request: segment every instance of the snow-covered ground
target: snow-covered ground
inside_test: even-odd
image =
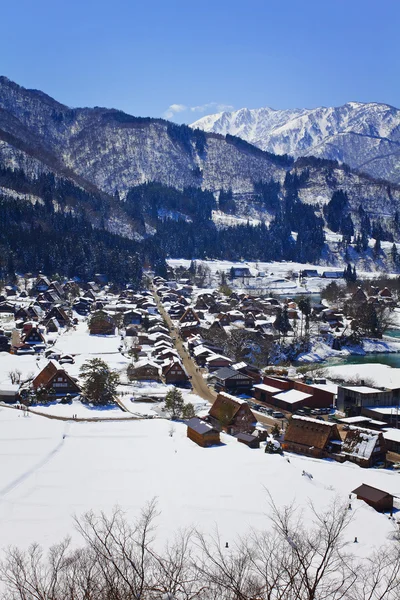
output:
[[[206,285],[217,287],[220,283],[220,276],[221,272],[229,273],[231,267],[248,267],[253,277],[249,279],[245,278],[236,278],[232,284],[236,289],[248,291],[252,290],[256,293],[264,293],[268,290],[277,295],[285,295],[318,294],[333,280],[321,276],[324,271],[338,271],[344,267],[331,267],[312,264],[305,264],[294,262],[257,262],[253,261],[234,262],[222,260],[197,260],[196,263],[208,267],[210,271],[209,281]],[[305,269],[312,269],[317,271],[321,277],[316,277],[307,278],[301,281],[297,278],[291,278],[292,273],[298,273]],[[181,266],[188,268],[191,261],[184,259],[168,259],[168,263],[174,268]],[[382,274],[378,272],[358,271],[359,276],[365,278],[372,278],[377,277]],[[339,285],[343,283],[343,279],[336,280]]]
[[[236,535],[246,533],[253,527],[257,529],[268,528],[268,491],[280,507],[294,500],[297,506],[305,509],[305,519],[309,518],[306,505],[312,499],[317,509],[326,509],[337,496],[348,502],[348,494],[363,482],[400,494],[400,474],[383,470],[365,470],[354,465],[314,460],[292,455],[284,457],[265,454],[262,449],[252,450],[228,436],[223,436],[223,446],[206,449],[200,448],[186,437],[186,427],[180,423],[174,423],[161,419],[139,421],[89,422],[63,422],[32,415],[24,417],[22,412],[0,407],[1,447],[2,459],[0,463],[0,509],[1,545],[15,544],[25,546],[35,539],[46,546],[67,535],[74,535],[72,517],[90,509],[110,512],[117,503],[125,510],[128,518],[134,517],[148,500],[157,497],[160,514],[158,520],[160,541],[170,538],[179,528],[192,525],[208,532],[218,527],[222,540],[232,543]],[[357,536],[359,542],[353,549],[360,554],[368,554],[373,547],[387,542],[396,525],[360,501],[352,500],[354,520],[345,535],[350,542]],[[304,471],[313,474],[313,480],[301,475]]]
[[[321,338],[316,338],[312,341],[310,351],[299,356],[297,361],[307,363],[322,363],[328,360],[345,358],[351,355],[358,355],[363,356],[367,354],[381,354],[396,353],[400,352],[400,341],[392,341],[388,338],[383,340],[377,339],[363,339],[362,345],[358,346],[344,347],[340,350],[335,350]]]
[[[366,381],[370,385],[383,388],[394,389],[400,388],[400,369],[394,368],[384,364],[376,363],[367,363],[363,364],[353,364],[333,366],[323,368],[327,376],[336,380],[340,379],[344,381],[362,380]]]
[[[52,402],[46,405],[34,405],[29,408],[30,411],[44,415],[59,417],[63,418],[72,419],[75,414],[77,419],[97,420],[108,420],[132,418],[132,414],[125,412],[116,405],[112,405],[103,407],[98,407],[86,404],[84,404],[78,400],[74,400],[69,403],[65,404],[58,402]]]

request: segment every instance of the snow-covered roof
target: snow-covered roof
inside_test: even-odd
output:
[[[349,424],[354,424],[364,422],[368,422],[372,419],[367,418],[369,417],[359,416],[352,416],[354,417],[349,417],[340,419],[341,424],[342,423]]]
[[[390,415],[399,415],[400,417],[400,408],[396,406],[370,406],[366,407],[370,411],[377,412],[377,413],[385,415],[385,414]]]
[[[257,384],[253,386],[255,389],[259,389],[259,390],[274,394],[283,391],[278,388],[264,384]]]
[[[384,431],[382,432],[383,434],[384,439],[390,441],[395,442],[399,442],[400,444],[400,429],[395,428],[391,428]]]
[[[340,386],[344,389],[346,389],[350,391],[354,391],[361,394],[372,394],[381,393],[381,390],[374,388],[366,386]]]
[[[225,356],[216,354],[214,354],[206,358],[206,361],[207,363],[217,359],[221,359],[226,360],[232,363],[231,359]]]
[[[325,425],[331,427],[337,426],[336,425],[336,423],[325,421],[320,420],[309,417],[298,415],[294,415],[293,414],[292,419],[298,420],[309,421],[307,422],[317,423],[320,425]]]
[[[361,428],[351,427],[351,429],[348,433],[342,445],[342,453],[351,456],[355,456],[360,459],[368,460],[371,456],[374,450],[378,440],[379,432]]]
[[[284,391],[275,395],[274,398],[291,404],[308,399],[313,395],[293,389],[291,390]]]

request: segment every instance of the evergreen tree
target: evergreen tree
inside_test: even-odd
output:
[[[391,251],[391,254],[392,262],[395,267],[398,265],[399,257],[396,244],[394,243],[393,243]]]
[[[94,358],[85,362],[80,369],[80,373],[84,383],[82,391],[84,397],[88,401],[98,405],[105,405],[113,402],[115,397],[116,389],[119,383],[119,376],[117,372],[111,370],[105,361],[98,358]]]
[[[180,419],[183,415],[184,409],[184,403],[182,393],[179,389],[173,388],[167,394],[165,400],[165,409],[169,414],[172,420]]]

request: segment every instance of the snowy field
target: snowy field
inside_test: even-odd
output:
[[[160,543],[169,538],[180,528],[192,525],[210,533],[218,526],[223,541],[233,542],[235,536],[249,532],[250,528],[268,528],[268,490],[279,507],[292,501],[307,514],[307,504],[311,499],[318,509],[327,508],[338,494],[346,503],[351,491],[362,483],[367,483],[400,495],[400,474],[381,470],[364,470],[354,465],[315,460],[290,455],[290,462],[284,457],[267,455],[261,450],[252,450],[227,436],[223,436],[224,446],[202,449],[187,438],[185,425],[160,419],[140,421],[88,422],[62,422],[33,415],[26,417],[19,411],[0,407],[1,448],[0,477],[0,521],[2,545],[15,544],[25,546],[35,540],[47,546],[68,534],[74,536],[72,517],[90,509],[110,511],[117,504],[126,511],[128,518],[134,516],[148,500],[157,497],[160,514],[158,521]],[[354,520],[345,534],[351,543],[356,535],[360,542],[353,549],[361,555],[369,553],[372,546],[389,542],[396,525],[385,516],[380,515],[360,501],[352,500]],[[313,480],[301,475],[304,470],[313,475]]]
[[[340,267],[330,267],[312,264],[305,264],[294,262],[253,262],[249,261],[235,262],[220,260],[196,260],[197,265],[201,264],[210,268],[210,281],[205,285],[216,286],[220,285],[220,276],[222,272],[228,273],[232,267],[248,267],[253,277],[249,280],[238,277],[234,282],[235,289],[247,291],[262,292],[268,290],[277,295],[285,295],[318,294],[333,280],[322,277],[322,272],[343,270],[344,266]],[[312,278],[307,278],[300,282],[298,278],[291,279],[291,273],[299,273],[303,269],[310,269],[317,270],[321,277]],[[174,268],[181,266],[188,268],[191,261],[186,259],[168,259],[169,265]],[[383,273],[357,270],[358,275],[363,278],[375,278]],[[335,280],[339,285],[344,283],[343,279]]]

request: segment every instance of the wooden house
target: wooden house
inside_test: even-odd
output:
[[[27,331],[23,336],[22,341],[25,344],[33,345],[40,344],[44,344],[45,340],[41,332],[35,327],[30,327]]]
[[[385,462],[386,458],[386,443],[382,433],[378,431],[357,427],[351,427],[347,433],[342,445],[342,452],[350,462],[354,462],[360,466],[365,468],[373,466],[379,462]]]
[[[238,441],[239,442],[244,444],[253,449],[258,449],[260,446],[260,438],[254,435],[253,435],[246,433],[239,433],[236,437]]]
[[[112,316],[107,313],[103,311],[99,311],[94,313],[89,322],[89,330],[91,335],[115,335],[115,324]]]
[[[205,361],[206,365],[210,371],[215,371],[223,367],[227,367],[231,365],[233,361],[227,357],[220,355],[214,354],[208,357],[207,357]]]
[[[318,458],[323,458],[333,453],[340,452],[341,446],[341,438],[336,424],[307,417],[302,417],[294,415],[289,422],[282,445],[283,450]]]
[[[240,433],[253,433],[257,420],[251,410],[247,402],[246,402],[221,391],[218,395],[209,412],[209,420],[211,424],[219,430],[223,430],[232,435],[236,435]]]
[[[33,286],[33,291],[36,293],[40,293],[48,290],[50,286],[50,282],[47,277],[43,276],[44,275],[39,275],[35,282]]]
[[[61,368],[53,361],[50,361],[33,380],[32,385],[35,390],[39,388],[45,389],[54,396],[64,396],[67,394],[79,394],[81,390],[79,386],[74,379],[71,378],[65,370]]]
[[[143,359],[133,363],[128,366],[127,373],[130,380],[144,380],[161,381],[161,370],[159,365],[154,362],[147,359]]]
[[[188,382],[189,378],[183,366],[179,361],[176,360],[171,362],[163,367],[163,373],[164,379],[166,384],[183,384]]]
[[[57,320],[58,324],[62,327],[68,326],[70,323],[70,319],[67,314],[65,310],[60,306],[53,306],[47,313],[45,319],[47,321],[54,318]]]
[[[219,313],[217,317],[216,318],[222,326],[229,326],[230,324],[230,318],[228,314],[226,313]]]
[[[15,312],[15,305],[10,302],[5,301],[0,303],[0,313],[7,313],[14,314]]]
[[[142,320],[142,314],[140,311],[136,310],[129,310],[124,313],[123,320],[125,326],[132,325],[137,325],[141,324]]]
[[[223,367],[214,372],[211,379],[217,391],[236,392],[242,393],[247,392],[252,388],[253,382],[251,377],[230,367]]]
[[[394,496],[389,493],[368,485],[367,484],[363,484],[351,492],[354,494],[356,494],[357,498],[362,500],[377,511],[380,512],[393,511],[393,502]]]
[[[60,324],[58,322],[55,318],[51,318],[53,319],[50,319],[46,322],[44,324],[48,333],[56,333],[58,332],[60,328]]]
[[[184,312],[180,318],[178,323],[191,323],[195,322],[200,323],[200,320],[197,314],[192,307],[188,307]]]
[[[54,290],[60,298],[63,298],[64,296],[64,290],[60,283],[56,281],[52,281],[50,284],[48,289],[50,290]]]
[[[361,287],[359,287],[354,293],[351,298],[351,302],[355,304],[361,305],[367,302],[367,296]]]
[[[197,444],[202,447],[208,447],[220,444],[220,433],[211,425],[202,420],[197,417],[194,417],[187,422],[187,437],[193,441]]]

